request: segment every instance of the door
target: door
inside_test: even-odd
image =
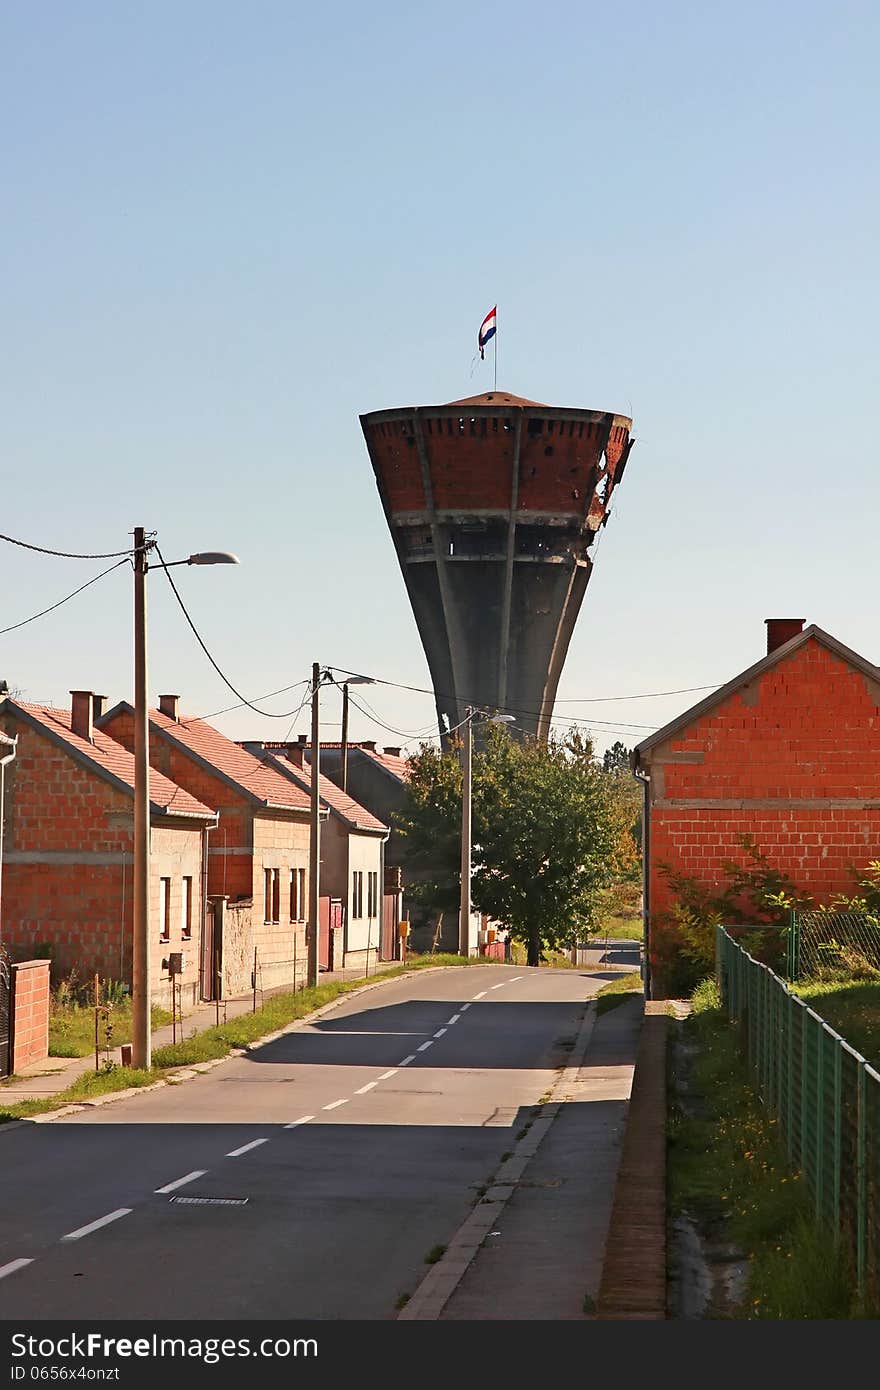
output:
[[[202,998],[206,1001],[213,1001],[216,997],[215,980],[216,982],[214,959],[214,913],[212,904],[205,913],[202,937],[201,977],[202,983]]]
[[[397,927],[398,921],[398,908],[399,896],[395,893],[385,893],[383,897],[383,912],[380,953],[380,960],[389,961],[395,959],[398,937]]]

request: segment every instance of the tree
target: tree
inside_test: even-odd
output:
[[[473,905],[508,928],[527,948],[529,965],[537,965],[544,950],[568,944],[595,927],[601,890],[618,872],[619,830],[609,783],[593,755],[592,744],[580,734],[546,743],[515,737],[499,726],[484,728],[480,746],[473,758]],[[436,905],[452,910],[459,892],[461,777],[458,754],[423,747],[411,762],[409,794],[397,824],[408,840],[412,866],[433,864],[430,889],[425,883],[423,891],[436,891]]]
[[[394,818],[396,828],[404,839],[406,864],[410,881],[407,891],[414,900],[439,913],[458,911],[460,896],[461,813],[462,807],[462,768],[455,751],[444,752],[424,743],[408,760],[408,776],[405,802]]]
[[[620,741],[616,741],[610,748],[606,749],[603,755],[603,771],[608,772],[613,772],[621,769],[629,771],[629,762],[631,750]]]

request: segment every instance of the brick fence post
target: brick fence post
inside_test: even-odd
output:
[[[48,1030],[50,1006],[50,961],[43,959],[13,963],[12,968],[11,1028],[12,1037],[12,1071],[17,1072],[30,1063],[45,1059],[48,1055]]]

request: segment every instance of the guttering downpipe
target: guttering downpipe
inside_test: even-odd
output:
[[[2,902],[2,875],[3,853],[3,836],[5,820],[5,767],[16,757],[18,735],[14,735],[12,750],[0,759],[0,941],[2,941],[3,929]]]
[[[649,923],[650,919],[650,774],[640,770],[637,764],[638,755],[636,752],[632,766],[633,776],[642,783],[643,791],[642,822],[642,907],[644,946],[644,990],[646,1002],[652,998],[652,986],[650,956]]]

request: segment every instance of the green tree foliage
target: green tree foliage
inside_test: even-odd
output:
[[[622,872],[629,848],[621,835],[622,813],[612,783],[595,759],[591,742],[579,734],[546,743],[515,737],[499,726],[487,726],[480,731],[480,745],[473,757],[473,900],[475,908],[503,924],[526,946],[529,964],[538,965],[542,952],[564,946],[596,928],[601,890]],[[441,910],[454,910],[458,903],[462,779],[457,749],[445,753],[424,745],[411,760],[407,801],[396,821],[407,842],[409,867],[428,875],[415,892]]]
[[[608,772],[615,772],[620,770],[629,771],[629,762],[631,750],[620,741],[616,741],[610,748],[605,750],[603,757],[603,771]]]

